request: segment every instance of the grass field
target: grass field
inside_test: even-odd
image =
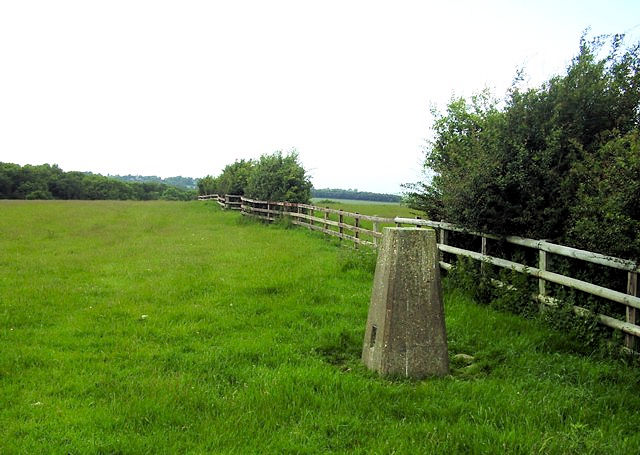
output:
[[[342,247],[305,229],[289,229],[244,222],[238,213],[222,212],[209,202],[0,202],[0,453],[376,453],[640,453],[638,370],[615,361],[592,359],[573,354],[569,340],[534,323],[475,304],[455,291],[444,296],[450,355],[465,353],[476,357],[471,365],[453,361],[451,376],[417,382],[383,380],[362,367],[359,358],[372,281],[371,257]]]
[[[323,207],[328,207],[334,209],[341,209],[346,212],[377,216],[392,219],[396,217],[401,217],[416,218],[417,212],[404,205],[397,203],[378,203],[371,201],[341,200],[318,199],[313,202],[316,206]],[[362,220],[359,226],[365,229],[372,230],[374,226],[372,222],[367,220]],[[386,227],[391,227],[396,225],[392,222],[390,223],[378,223],[377,228],[379,233]],[[344,216],[343,221],[347,224],[354,226],[355,222],[354,217]],[[374,241],[373,237],[365,233],[361,233],[359,238],[370,242]],[[339,216],[333,212],[327,218],[333,221],[339,221]],[[334,231],[339,231],[338,227],[329,225],[327,228]],[[355,235],[355,233],[345,228],[345,233],[351,235]],[[324,215],[319,212],[315,212],[318,218]]]
[[[400,205],[400,203],[394,202],[383,202],[364,200],[348,199],[326,198],[312,198],[312,204],[318,204],[322,206],[324,204],[344,203],[346,204],[369,205]]]
[[[328,207],[336,209],[342,209],[346,211],[391,218],[398,216],[405,217],[416,217],[416,212],[405,205],[398,203],[382,203],[370,201],[342,200],[315,199],[311,202],[315,205],[322,207]]]

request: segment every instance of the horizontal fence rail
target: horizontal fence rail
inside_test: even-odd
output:
[[[632,261],[613,257],[601,254],[555,244],[542,240],[537,240],[513,236],[507,236],[503,237],[491,234],[469,231],[449,223],[418,219],[396,217],[394,220],[397,224],[407,224],[421,226],[428,226],[437,229],[460,232],[495,240],[503,240],[509,243],[517,245],[536,249],[551,253],[596,264],[632,272],[640,272],[640,265]]]
[[[199,195],[197,200],[215,200],[219,206],[225,209],[237,210],[241,210],[241,206],[242,204],[240,195],[226,195],[210,194],[205,195]]]
[[[241,197],[242,214],[271,222],[284,216],[288,217],[292,224],[301,226],[344,240],[354,242],[355,246],[364,245],[376,246],[382,235],[381,228],[387,225],[395,225],[394,219],[368,215],[306,204],[272,201],[262,201]],[[371,224],[365,226],[364,222]]]
[[[595,315],[600,324],[625,332],[625,347],[637,351],[636,337],[640,336],[639,318],[640,302],[638,295],[637,282],[639,267],[634,261],[627,260],[556,244],[545,241],[512,236],[501,237],[496,235],[469,231],[445,222],[396,217],[394,221],[399,225],[429,226],[439,231],[440,242],[438,246],[441,252],[466,257],[503,268],[510,269],[538,278],[539,293],[534,298],[545,305],[554,306],[558,304],[557,300],[547,294],[546,282],[550,282],[624,305],[626,317],[624,321],[602,314]],[[627,272],[627,286],[626,293],[546,270],[548,261],[548,253],[620,270]],[[538,250],[538,267],[531,267],[486,254],[486,239],[501,240],[511,244]],[[447,245],[447,231],[460,232],[480,237],[481,241],[481,253]],[[584,316],[592,315],[588,309],[573,305],[574,313]],[[440,267],[449,270],[454,266],[441,260]]]
[[[640,266],[636,262],[539,240],[513,236],[500,236],[488,233],[474,232],[449,223],[402,217],[388,218],[368,215],[312,205],[286,202],[262,201],[235,195],[202,195],[198,200],[216,200],[221,207],[241,211],[242,215],[270,222],[286,217],[294,224],[354,243],[356,248],[360,245],[378,246],[383,227],[408,225],[434,228],[438,234],[438,247],[441,253],[440,267],[449,271],[455,266],[443,260],[443,253],[470,258],[488,264],[522,273],[538,279],[538,293],[533,298],[544,305],[555,306],[560,302],[549,294],[546,284],[551,283],[586,293],[625,306],[625,321],[603,314],[594,315],[587,309],[574,304],[573,311],[580,316],[595,316],[600,324],[624,332],[626,348],[637,351],[637,339],[640,335],[640,300],[637,283]],[[549,255],[555,255],[627,272],[627,292],[608,288],[547,270]],[[538,267],[532,267],[487,254],[487,240],[496,240],[538,251]],[[457,232],[479,237],[480,241],[480,252],[460,248],[449,244],[449,232]],[[492,280],[499,286],[506,285],[496,280]]]

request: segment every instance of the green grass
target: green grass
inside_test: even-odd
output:
[[[359,359],[372,281],[371,259],[304,229],[285,229],[240,221],[240,214],[219,211],[211,202],[0,202],[0,453],[456,453],[639,453],[640,445],[637,420],[639,371],[615,361],[592,359],[573,354],[569,341],[535,323],[476,304],[455,291],[444,297],[450,354],[465,353],[475,356],[475,363],[453,362],[451,376],[417,382],[384,380],[364,369]]]
[[[344,200],[335,199],[330,202],[326,199],[314,199],[312,203],[317,206],[337,209],[369,215],[374,215],[382,217],[393,218],[397,216],[406,217],[414,217],[420,214],[404,205],[399,203],[390,203],[370,201]]]
[[[317,204],[322,206],[328,204],[351,204],[360,206],[365,205],[383,205],[402,206],[401,202],[394,202],[374,201],[366,200],[348,199],[326,198],[312,198],[312,204]]]
[[[390,203],[367,201],[343,200],[333,200],[329,203],[327,199],[321,199],[313,203],[321,207],[328,207],[334,209],[341,209],[346,212],[377,216],[392,219],[396,217],[403,217],[414,218],[420,214],[404,205],[397,203]],[[369,230],[373,230],[373,222],[363,219],[360,223],[360,227]],[[349,225],[355,226],[355,221],[354,217],[344,215],[342,220]],[[384,227],[390,227],[395,226],[395,223],[378,223],[378,232],[382,231]],[[373,237],[365,233],[361,233],[360,238],[373,243]],[[335,221],[339,221],[339,215],[335,214],[330,214],[329,219]],[[345,228],[344,233],[354,236],[353,232]],[[334,226],[327,226],[330,230],[337,231],[340,230]],[[314,214],[318,217],[323,217],[322,213],[318,211]]]

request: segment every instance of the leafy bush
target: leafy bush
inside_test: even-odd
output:
[[[249,177],[253,171],[254,162],[251,160],[239,160],[225,167],[220,176],[217,177],[217,193],[223,194],[244,195]]]
[[[225,167],[219,176],[213,177],[209,175],[197,181],[199,194],[223,194],[246,195],[252,198],[269,201],[284,201],[306,203],[310,202],[312,185],[305,170],[299,162],[297,153],[293,151],[285,155],[278,151],[274,153],[262,155],[259,160],[239,160]]]
[[[584,161],[575,167],[574,172],[579,183],[575,205],[571,209],[571,219],[576,221],[569,229],[567,235],[572,242],[590,250],[606,252],[617,256],[640,260],[640,136],[637,129],[621,137],[615,135],[593,154],[587,155]]]
[[[189,200],[194,198],[194,190],[187,190],[172,186],[168,186],[161,194],[160,199],[174,201],[184,201]]]
[[[597,322],[598,302],[594,301],[585,303],[581,298],[579,304],[592,312],[579,315],[573,311],[578,299],[576,291],[563,289],[556,292],[556,306],[540,306],[534,297],[537,293],[537,280],[514,270],[502,269],[499,274],[487,264],[482,265],[477,261],[467,258],[460,258],[455,266],[448,274],[443,283],[446,291],[460,290],[477,302],[487,304],[499,311],[511,313],[530,319],[539,321],[549,327],[563,333],[565,349],[583,354],[616,357],[624,355],[620,348],[622,336],[618,330],[613,332]]]
[[[32,191],[27,194],[26,197],[27,200],[43,200],[52,199],[52,196],[50,192],[46,190],[41,189],[37,189],[37,190]]]
[[[525,274],[517,272],[512,269],[501,269],[499,276],[499,282],[502,283],[495,288],[495,294],[491,304],[495,308],[513,313],[528,318],[533,318],[539,314],[539,306],[533,298],[537,293],[536,287],[537,283]]]
[[[255,163],[247,181],[245,192],[249,197],[261,200],[306,203],[310,201],[312,184],[304,169],[298,160],[298,154],[294,151],[284,155],[279,151],[269,155],[262,155],[259,160]]]
[[[495,288],[491,281],[493,275],[493,271],[489,264],[484,264],[483,268],[479,262],[469,258],[463,257],[459,257],[455,266],[447,275],[447,279],[444,282],[444,288],[447,290],[454,287],[463,290],[477,302],[487,304],[494,298]]]
[[[409,203],[415,208],[425,211],[431,219],[445,219],[469,229],[550,239],[580,247],[632,258],[640,257],[640,210],[634,202],[640,198],[638,141],[640,117],[640,44],[623,50],[623,36],[617,35],[608,39],[602,37],[589,41],[582,37],[579,52],[562,76],[556,76],[537,88],[521,89],[517,78],[502,107],[486,91],[467,100],[461,98],[452,100],[443,114],[435,112],[434,137],[426,153],[425,168],[436,172],[432,180],[410,185]],[[610,46],[607,54],[600,58],[608,41]]]
[[[202,195],[211,194],[217,194],[219,191],[218,179],[210,175],[207,175],[197,181],[198,194]]]

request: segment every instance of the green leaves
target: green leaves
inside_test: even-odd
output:
[[[586,248],[636,260],[640,259],[640,207],[638,203],[640,199],[640,135],[637,129],[621,137],[616,134],[595,153],[587,156],[581,165],[576,167],[574,176],[580,182],[577,192],[576,203],[571,209],[572,218],[575,222],[566,234],[573,243],[582,245]]]
[[[65,172],[56,165],[43,164],[34,166],[30,165],[21,166],[10,163],[0,163],[0,199],[78,199],[101,200],[105,199],[118,200],[153,200],[158,199],[181,200],[189,200],[194,198],[196,192],[157,182],[141,182],[125,181],[96,174],[73,171]]]
[[[436,174],[431,180],[410,186],[409,201],[413,208],[423,210],[433,219],[444,219],[471,229],[538,238],[548,238],[607,253],[635,257],[640,256],[640,242],[637,238],[640,216],[637,201],[640,196],[638,181],[638,127],[640,120],[640,43],[624,50],[621,35],[597,38],[589,41],[583,36],[578,53],[563,75],[553,77],[539,87],[523,89],[518,78],[508,93],[503,107],[485,91],[469,99],[452,99],[444,113],[435,113],[434,138],[426,152],[424,168]],[[606,241],[604,231],[614,242]],[[607,41],[611,47],[605,52]]]
[[[311,189],[312,185],[306,172],[298,160],[298,153],[293,151],[285,155],[278,151],[270,155],[262,155],[255,164],[248,178],[245,193],[253,198],[271,201],[283,201],[303,203],[309,202],[311,195]]]
[[[239,160],[225,167],[217,180],[217,192],[221,194],[244,195],[249,177],[253,171],[255,162],[251,160]]]
[[[272,154],[262,155],[259,160],[240,160],[226,166],[218,177],[208,176],[198,181],[199,194],[221,194],[246,195],[252,198],[268,201],[284,201],[306,203],[310,201],[312,185],[308,176],[298,159],[298,155],[295,150],[283,155],[280,150]]]

